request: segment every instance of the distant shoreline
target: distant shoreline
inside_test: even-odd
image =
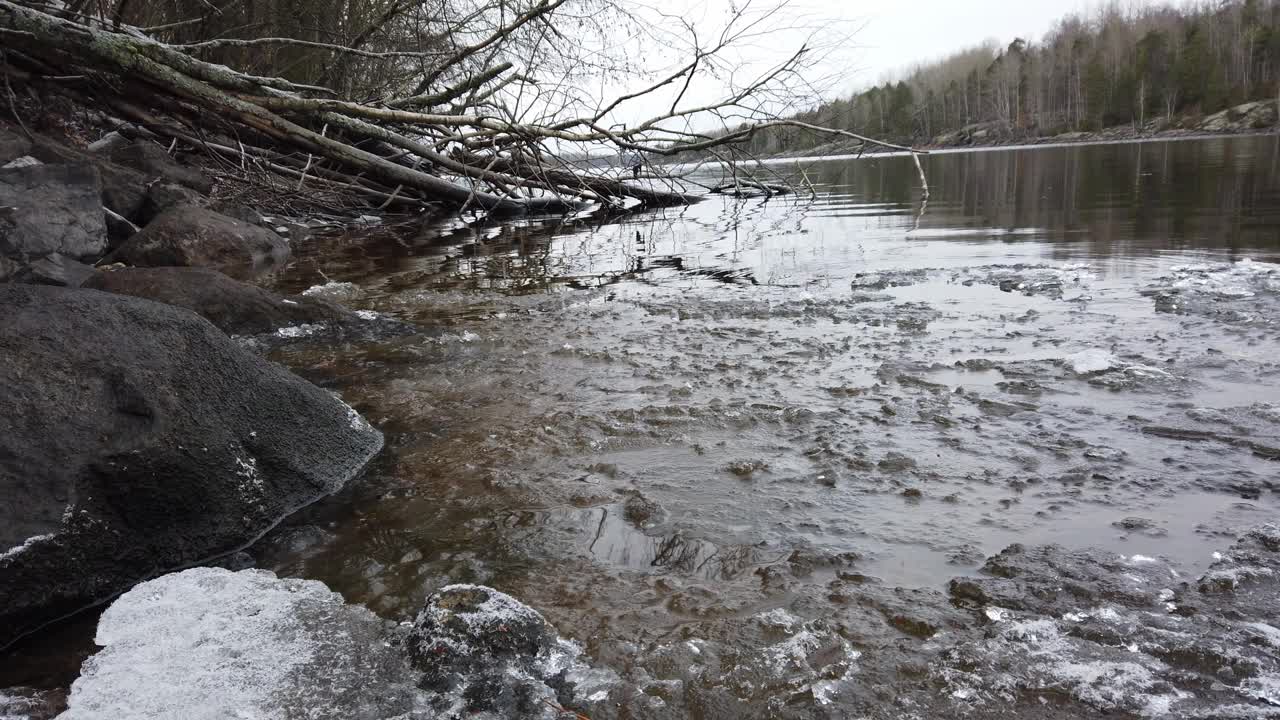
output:
[[[1280,136],[1280,128],[1234,131],[1201,131],[1177,130],[1119,136],[1103,131],[1092,133],[1070,133],[1061,135],[1030,138],[1004,139],[988,142],[946,145],[934,144],[914,146],[914,149],[922,154],[939,154],[972,151],[984,151],[1041,147],[1056,147],[1072,145],[1094,145],[1218,139],[1236,137]],[[905,156],[908,152],[889,148],[877,147],[860,150],[858,145],[831,148],[831,144],[792,153],[774,154],[758,158],[762,163],[791,160]]]
[[[1115,126],[1096,131],[1078,131],[1042,136],[1012,130],[991,124],[973,125],[934,137],[927,144],[915,145],[914,150],[927,153],[935,152],[1078,144],[1096,144],[1267,135],[1280,133],[1280,122],[1274,101],[1257,101],[1236,106],[1196,121],[1186,117],[1174,119],[1158,119],[1140,127],[1129,125]],[[865,144],[855,140],[840,140],[800,150],[786,151],[762,156],[761,160],[778,160],[825,157],[904,154],[905,151]]]

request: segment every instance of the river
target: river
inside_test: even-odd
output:
[[[391,227],[310,242],[276,283],[281,291],[319,294],[427,327],[426,335],[335,347],[284,346],[272,357],[343,397],[387,434],[387,449],[358,484],[292,518],[248,552],[257,566],[320,581],[389,619],[411,619],[428,593],[451,581],[491,584],[538,608],[565,637],[578,641],[624,699],[590,717],[848,717],[926,690],[901,668],[925,642],[883,608],[915,602],[945,609],[948,580],[977,574],[985,558],[1013,543],[1099,549],[1162,560],[1186,575],[1202,573],[1236,533],[1276,517],[1275,481],[1280,451],[1280,224],[1280,138],[1265,137],[934,153],[923,160],[933,195],[924,203],[910,159],[888,156],[798,161],[813,191],[768,199],[717,197],[692,206],[604,222],[591,219]],[[852,600],[843,587],[879,587],[877,600]]]

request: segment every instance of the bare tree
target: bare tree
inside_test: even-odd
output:
[[[822,51],[816,31],[769,67],[742,62],[741,48],[774,33],[786,18],[787,2],[766,6],[745,0],[710,37],[678,17],[657,26],[612,0],[317,0],[315,5],[229,0],[217,7],[204,0],[133,9],[123,0],[113,6],[0,0],[0,34],[5,42],[6,80],[54,89],[106,108],[141,132],[205,150],[239,166],[342,192],[374,205],[429,203],[499,213],[570,212],[592,202],[618,208],[689,202],[681,174],[649,161],[705,150],[717,161],[733,162],[732,148],[766,129],[786,127],[886,144],[853,132],[785,119],[783,115],[810,88],[809,75]],[[679,58],[661,73],[632,67],[632,58],[609,48],[623,33]],[[637,158],[626,182],[618,172],[586,171],[563,158],[603,149]],[[587,80],[602,77],[622,78],[633,87],[606,99],[586,88]],[[713,99],[695,91],[710,79],[724,89]]]

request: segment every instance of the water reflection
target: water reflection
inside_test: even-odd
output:
[[[328,280],[382,279],[387,294],[405,288],[500,290],[506,293],[532,293],[560,287],[591,288],[629,281],[644,283],[717,282],[821,289],[858,270],[964,262],[1102,260],[1112,272],[1131,273],[1168,254],[1213,254],[1227,260],[1249,255],[1259,259],[1280,259],[1280,140],[1272,136],[1204,140],[936,153],[925,160],[933,194],[927,206],[920,202],[915,169],[903,156],[799,161],[815,193],[766,199],[715,197],[697,205],[620,218],[541,218],[500,226],[485,222],[424,227],[398,226],[340,238],[321,238],[298,251],[299,263],[284,282],[285,289],[297,290]]]

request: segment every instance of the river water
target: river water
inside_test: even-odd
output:
[[[935,153],[924,160],[933,196],[922,202],[915,168],[902,156],[793,161],[772,167],[808,178],[814,192],[775,198],[714,197],[696,205],[623,219],[405,226],[312,241],[278,281],[278,290],[318,294],[426,327],[426,334],[377,343],[279,348],[273,358],[340,394],[387,434],[387,449],[359,484],[301,513],[249,551],[258,567],[318,580],[389,619],[410,619],[430,592],[451,581],[491,584],[538,608],[568,638],[581,642],[614,695],[590,717],[855,717],[929,689],[903,668],[930,633],[905,632],[888,606],[944,607],[947,581],[976,573],[985,558],[1013,543],[1090,547],[1158,559],[1194,576],[1241,530],[1275,518],[1280,444],[1280,242],[1280,139],[1248,138]],[[1063,716],[1090,716],[1096,706],[1062,710]]]

